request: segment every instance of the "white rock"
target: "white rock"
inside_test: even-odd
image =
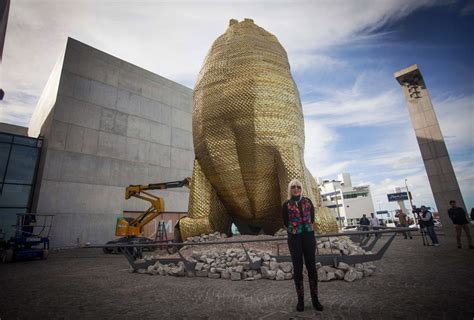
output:
[[[338,269],[343,270],[349,270],[350,268],[351,267],[347,264],[343,262],[339,262],[338,266],[337,267]]]
[[[280,269],[276,271],[276,275],[275,278],[277,281],[281,281],[285,279],[285,273],[281,270]]]
[[[336,270],[335,275],[336,279],[340,280],[344,279],[345,274],[343,270],[338,270],[340,269]]]
[[[261,270],[262,277],[268,279],[269,277],[269,273],[270,269],[269,271],[268,267],[263,266],[259,269]]]
[[[196,263],[194,270],[195,269],[197,271],[203,270],[202,269],[204,264],[200,262]]]
[[[278,263],[275,261],[271,261],[270,264],[270,270],[274,270],[278,269]]]
[[[241,273],[235,272],[231,272],[230,275],[230,279],[234,281],[239,280],[241,280]]]
[[[285,263],[280,263],[280,266],[282,270],[286,273],[291,273],[291,272],[293,268],[292,263],[288,262],[283,262]]]
[[[326,271],[322,268],[321,268],[317,270],[317,273],[318,281],[322,282],[327,281],[327,275]]]
[[[357,279],[357,272],[353,269],[351,268],[345,273],[344,280],[348,282],[352,282]]]

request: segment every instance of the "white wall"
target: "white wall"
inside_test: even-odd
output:
[[[102,243],[114,238],[116,218],[125,210],[144,210],[147,204],[136,199],[124,201],[124,188],[128,185],[180,180],[191,175],[194,156],[191,130],[192,90],[69,38],[63,64],[54,70],[61,77],[56,91],[49,85],[31,121],[32,126],[30,134],[36,134],[38,128],[45,137],[44,156],[40,170],[41,183],[37,191],[36,212],[41,213],[55,214],[52,242],[53,246],[69,246],[87,242]],[[187,211],[188,201],[188,191],[183,189],[163,192],[167,211]],[[49,112],[45,117],[45,110]]]

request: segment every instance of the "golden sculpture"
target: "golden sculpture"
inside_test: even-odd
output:
[[[337,223],[326,208],[322,209],[316,182],[304,165],[304,122],[299,94],[291,73],[286,52],[275,36],[258,26],[250,18],[240,22],[232,19],[226,32],[216,39],[206,57],[195,86],[193,101],[193,133],[195,157],[191,187],[188,217],[181,219],[179,224],[182,238],[216,231],[227,232],[233,221],[240,229],[247,227],[253,230],[263,229],[265,233],[272,234],[282,227],[281,204],[287,199],[287,185],[291,179],[296,178],[303,182],[303,193],[314,201],[317,208],[316,231],[321,232],[337,232]]]

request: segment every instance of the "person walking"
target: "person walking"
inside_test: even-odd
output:
[[[375,213],[371,213],[371,217],[370,222],[371,225],[374,230],[377,230],[380,225],[379,219],[373,214]]]
[[[448,214],[452,221],[455,226],[456,234],[457,245],[460,250],[462,248],[461,243],[461,236],[462,230],[464,230],[469,244],[469,249],[474,249],[472,242],[472,238],[470,232],[470,226],[467,214],[463,208],[456,206],[456,201],[452,199],[449,203],[451,207],[448,211]]]
[[[318,283],[315,256],[316,242],[314,233],[315,209],[312,202],[309,198],[302,196],[302,184],[299,180],[295,179],[288,184],[288,200],[283,203],[282,210],[283,221],[288,233],[288,245],[292,259],[294,274],[294,281],[296,289],[298,301],[296,308],[299,312],[304,311],[304,296],[303,273],[303,258],[308,274],[310,290],[313,306],[317,311],[322,311],[323,307],[320,303],[318,297]]]
[[[419,215],[421,220],[423,221],[423,225],[425,228],[433,244],[433,246],[438,246],[440,245],[438,241],[437,236],[434,229],[434,223],[432,213],[426,208],[427,207],[423,205],[420,207],[421,211]]]
[[[405,228],[409,227],[409,224],[407,218],[407,214],[400,210],[396,215],[399,219],[399,223],[400,227]],[[412,236],[410,231],[406,231],[408,232],[403,232],[404,238],[405,240],[409,236],[410,239],[412,239]]]
[[[368,231],[370,223],[369,219],[366,216],[366,214],[363,214],[363,215],[359,222],[359,225],[362,226],[362,231]]]
[[[380,224],[380,222],[377,216],[374,215],[374,213],[371,213],[370,224],[372,229],[375,230],[379,230]],[[376,237],[382,236],[379,234],[375,234]]]

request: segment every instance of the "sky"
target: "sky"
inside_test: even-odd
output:
[[[5,47],[0,72],[0,84],[6,94],[0,105],[0,122],[27,126],[33,111],[56,61],[65,47],[68,36],[155,73],[192,88],[205,56],[213,41],[224,32],[230,19],[252,18],[259,25],[275,35],[287,51],[293,76],[300,92],[305,120],[305,162],[314,176],[332,180],[341,172],[350,172],[355,185],[370,184],[376,210],[394,210],[397,204],[388,202],[386,194],[405,186],[405,178],[415,204],[436,208],[400,86],[392,74],[412,64],[418,64],[424,77],[448,148],[467,208],[474,207],[474,61],[474,2],[447,0],[255,1],[136,1],[110,0],[16,0],[11,3]]]

